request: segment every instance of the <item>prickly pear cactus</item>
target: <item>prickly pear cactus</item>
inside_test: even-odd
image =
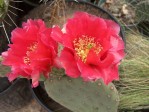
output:
[[[3,20],[7,12],[9,4],[9,0],[0,0],[0,22]]]
[[[115,87],[112,83],[107,86],[100,80],[95,82],[83,82],[81,78],[75,79],[69,78],[66,76],[63,76],[59,77],[52,77],[48,80],[45,83],[45,87],[47,92],[50,97],[60,104],[64,106],[70,110],[74,112],[117,112],[119,101],[118,93]]]

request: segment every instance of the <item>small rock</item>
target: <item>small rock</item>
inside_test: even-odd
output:
[[[127,5],[125,3],[122,7],[122,14],[127,15],[129,12],[127,8]]]

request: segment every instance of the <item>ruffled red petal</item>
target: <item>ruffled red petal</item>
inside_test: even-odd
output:
[[[102,78],[105,84],[107,84],[107,85],[114,80],[119,80],[118,66],[118,64],[116,64],[110,67],[105,69],[101,69],[101,71],[103,78]]]
[[[111,29],[114,35],[115,34],[119,34],[120,30],[120,26],[118,24],[111,20],[105,20],[107,27],[107,29]]]
[[[51,36],[54,40],[58,42],[63,43],[63,34],[60,28],[58,27],[60,26],[54,26],[52,29]]]
[[[40,74],[38,70],[34,70],[31,74],[32,83],[32,87],[34,87],[34,88],[38,86],[39,85],[39,81],[38,81],[40,77]]]
[[[86,81],[95,80],[102,78],[102,75],[100,71],[97,66],[93,65],[84,64],[82,61],[78,61],[77,65],[78,63],[78,67],[81,73],[81,77]]]
[[[80,76],[80,71],[78,69],[77,64],[74,58],[74,56],[72,52],[72,50],[71,52],[68,48],[64,48],[61,53],[60,60],[61,64],[65,70],[66,74],[67,75],[71,77],[76,78]]]

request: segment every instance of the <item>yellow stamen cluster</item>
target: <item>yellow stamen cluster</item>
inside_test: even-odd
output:
[[[95,42],[95,41],[94,37],[90,37],[85,35],[82,35],[81,37],[74,40],[73,42],[76,53],[83,62],[85,63],[90,50],[93,49],[94,52],[98,55],[102,49],[101,44],[100,46],[99,42]]]
[[[37,49],[38,44],[39,43],[35,42],[34,43],[30,45],[27,49],[26,55],[23,59],[25,64],[30,65],[30,53],[33,52]]]

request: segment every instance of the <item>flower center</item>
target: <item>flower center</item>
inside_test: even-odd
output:
[[[24,63],[28,65],[30,65],[30,53],[34,52],[37,48],[38,44],[37,42],[34,42],[28,47],[27,48],[26,56],[22,59],[24,59]]]
[[[76,53],[81,60],[85,63],[90,50],[92,49],[97,55],[99,54],[102,49],[102,46],[98,43],[100,42],[95,42],[94,38],[89,36],[83,35],[81,37],[74,40],[73,42]]]

